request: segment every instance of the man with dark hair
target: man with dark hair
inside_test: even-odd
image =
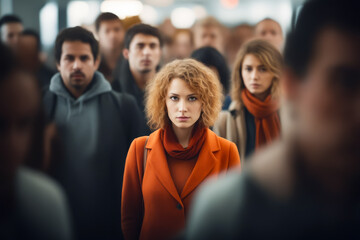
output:
[[[23,30],[23,25],[21,19],[15,15],[8,14],[10,15],[4,15],[0,20],[0,29],[1,41],[12,48],[15,48],[18,42],[19,38],[20,35]]]
[[[200,192],[192,210],[187,232],[187,239],[360,239],[359,227],[360,223],[360,146],[360,25],[358,19],[358,3],[354,0],[311,0],[304,4],[294,28],[288,36],[285,51],[286,68],[284,72],[284,83],[285,95],[292,107],[292,130],[285,133],[281,141],[253,156],[251,163],[242,173],[236,172],[229,174],[218,182],[206,185]]]
[[[21,34],[19,39],[19,43],[16,49],[16,53],[21,67],[25,69],[34,75],[38,79],[40,87],[44,88],[49,86],[51,77],[55,74],[54,70],[45,65],[41,59],[41,46],[40,37],[38,33],[34,30],[29,29],[25,29]]]
[[[145,119],[144,106],[144,91],[147,84],[155,75],[160,62],[161,56],[162,39],[158,29],[149,25],[143,24],[137,24],[130,28],[125,35],[125,45],[123,51],[123,55],[126,60],[123,64],[122,68],[122,72],[116,88],[117,89],[122,92],[128,93],[134,96],[139,106],[143,113],[143,119]],[[150,129],[148,129],[148,133],[150,133]]]
[[[109,12],[105,12],[100,14],[97,18],[95,22],[95,26],[99,41],[101,56],[101,60],[100,65],[98,71],[104,74],[105,78],[111,83],[113,82],[120,73],[120,66],[123,43],[125,32],[122,22],[117,15]]]
[[[59,73],[55,74],[51,80],[49,90],[44,93],[44,105],[49,118],[55,120],[63,146],[63,159],[54,165],[52,174],[63,186],[68,196],[74,219],[74,226],[78,239],[121,239],[121,188],[125,159],[129,145],[134,138],[145,133],[142,128],[145,124],[135,101],[131,95],[117,93],[111,90],[111,86],[101,73],[96,70],[99,64],[99,51],[98,44],[92,33],[80,27],[75,27],[62,30],[57,37],[55,45],[55,55]]]

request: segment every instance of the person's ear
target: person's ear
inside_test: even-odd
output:
[[[101,60],[100,56],[98,56],[95,61],[94,64],[96,71],[98,69],[100,64]]]
[[[123,54],[124,58],[128,60],[129,54],[129,50],[125,48],[123,50]]]
[[[292,101],[296,99],[297,97],[301,82],[299,78],[292,69],[288,68],[286,68],[283,70],[282,77],[282,81],[280,81],[281,85],[282,86],[280,86],[284,97],[286,101]]]
[[[58,63],[56,63],[56,67],[59,72],[60,72],[60,64]]]

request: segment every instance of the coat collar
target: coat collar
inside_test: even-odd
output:
[[[160,136],[161,132],[158,130],[151,134],[145,148],[149,149],[148,153],[147,165],[146,169],[153,169],[157,177],[166,190],[178,201],[180,202],[187,196],[208,176],[218,160],[213,154],[221,149],[219,141],[217,135],[207,128],[205,143],[200,151],[198,159],[191,174],[190,175],[183,189],[181,194],[178,193],[173,180],[171,176],[167,161],[166,155]]]

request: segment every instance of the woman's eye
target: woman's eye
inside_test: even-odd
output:
[[[252,71],[252,68],[248,68],[250,67],[246,68],[245,67],[245,71],[250,72]]]
[[[196,101],[198,99],[195,97],[189,97],[189,101]]]
[[[174,96],[172,96],[169,98],[173,101],[177,101],[178,99],[178,97]]]
[[[264,67],[263,67],[258,70],[261,72],[266,72],[268,70]]]

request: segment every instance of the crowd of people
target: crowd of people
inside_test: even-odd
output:
[[[130,26],[110,12],[101,13],[94,23],[94,32],[80,26],[61,29],[54,43],[55,70],[45,64],[39,33],[26,27],[17,15],[2,15],[0,22],[0,239],[158,239],[301,239],[308,238],[331,239],[359,239],[360,218],[360,28],[355,0],[308,0],[304,4],[289,33],[285,37],[279,23],[269,17],[252,26],[244,24],[229,30],[213,17],[207,17],[196,22],[191,29],[176,29],[166,24],[157,27],[138,22]]]

